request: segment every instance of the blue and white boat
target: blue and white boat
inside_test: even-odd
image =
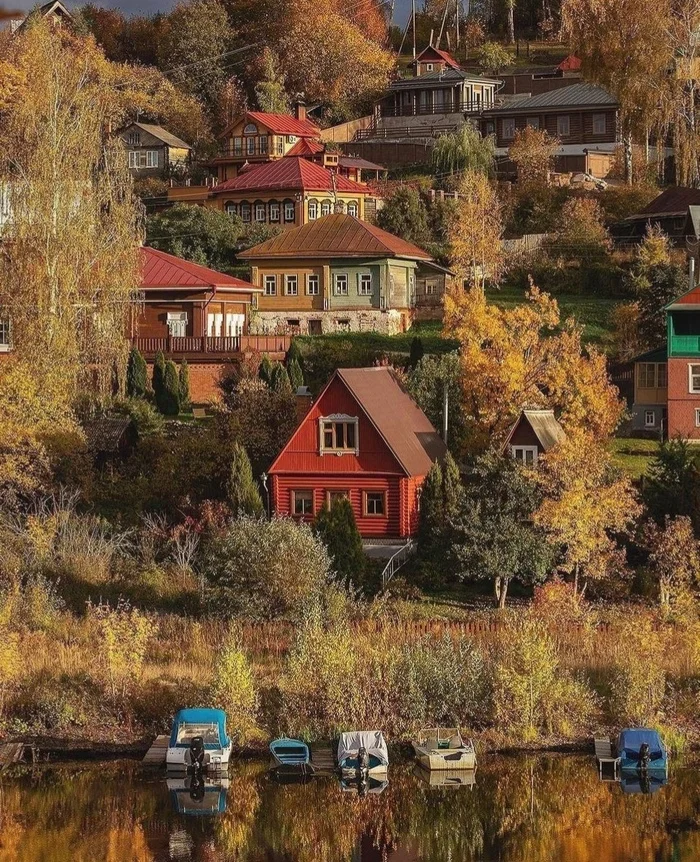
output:
[[[178,777],[168,777],[167,784],[174,810],[178,813],[190,816],[212,816],[224,813],[226,809],[229,781],[227,777],[206,776],[202,774],[185,775],[181,772]]]
[[[617,747],[617,754],[620,771],[665,772],[668,768],[668,754],[659,734],[656,730],[647,728],[627,728],[620,731]]]
[[[382,775],[387,773],[389,760],[386,742],[381,731],[356,731],[341,734],[339,740],[337,754],[338,765],[344,776],[365,773],[369,775]]]
[[[269,746],[273,762],[272,766],[277,771],[289,773],[310,774],[314,772],[309,748],[307,744],[301,740],[284,737],[274,740]]]
[[[232,749],[232,743],[226,732],[226,717],[223,710],[210,708],[193,708],[180,710],[176,715],[173,724],[166,756],[166,765],[169,770],[200,771],[210,769],[216,770],[227,767]]]

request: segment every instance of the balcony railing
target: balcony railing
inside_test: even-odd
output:
[[[395,105],[380,105],[379,111],[380,117],[390,117],[413,116],[456,113],[471,114],[479,113],[494,106],[481,100],[468,100],[462,102],[450,101],[427,104],[416,103]]]
[[[286,334],[276,335],[203,336],[171,336],[159,337],[137,336],[132,339],[133,344],[143,355],[150,356],[160,352],[166,355],[212,354],[221,357],[251,352],[270,353],[283,353],[289,349],[291,338]]]

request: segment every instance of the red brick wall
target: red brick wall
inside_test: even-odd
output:
[[[191,401],[196,404],[203,404],[220,399],[220,392],[216,384],[223,373],[231,368],[231,363],[213,362],[211,363],[188,363]],[[152,380],[153,363],[148,361],[148,378]],[[180,363],[175,361],[178,371]]]
[[[676,358],[671,357],[668,361],[668,434],[669,438],[680,436],[686,439],[695,439],[700,440],[700,428],[696,427],[695,420],[695,409],[700,407],[700,394],[689,392],[689,376],[688,365],[693,364],[700,364],[700,358],[694,360],[688,357]]]

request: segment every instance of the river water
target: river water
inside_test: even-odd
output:
[[[485,860],[504,862],[683,862],[700,858],[700,762],[672,767],[667,785],[642,788],[638,783],[601,782],[592,756],[552,755],[508,756],[482,756],[474,782],[439,786],[410,762],[391,763],[388,783],[360,796],[356,787],[342,788],[337,777],[316,777],[305,784],[279,784],[268,775],[266,763],[251,761],[234,762],[224,786],[186,787],[132,761],[15,767],[0,774],[0,861],[5,862],[156,862],[171,860],[270,862],[470,862]]]

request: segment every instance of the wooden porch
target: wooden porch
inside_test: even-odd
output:
[[[160,350],[164,355],[185,358],[207,358],[212,360],[236,357],[250,353],[273,354],[284,354],[289,348],[291,341],[291,334],[271,335],[241,335],[236,336],[179,336],[147,337],[137,336],[132,339],[132,343],[146,359],[152,359]]]

